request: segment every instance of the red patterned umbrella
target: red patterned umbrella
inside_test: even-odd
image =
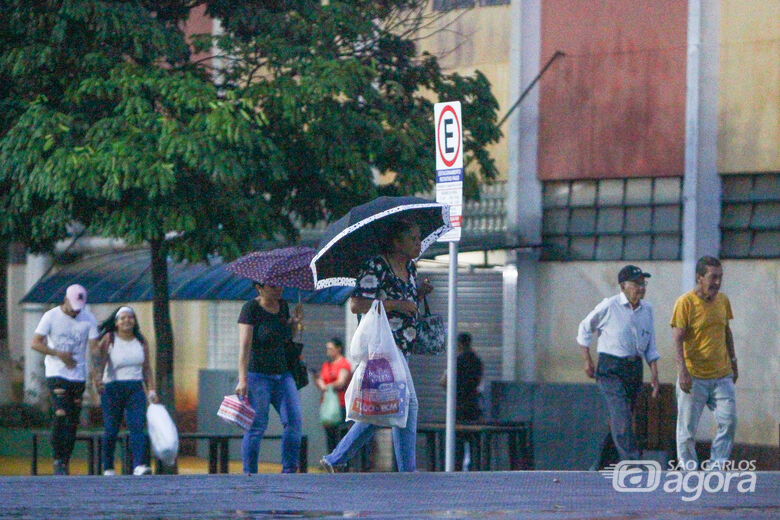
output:
[[[237,259],[226,266],[227,270],[239,276],[247,278],[262,284],[312,291],[314,287],[313,275],[309,265],[316,252],[313,248],[302,246],[294,246],[274,250],[253,252]]]

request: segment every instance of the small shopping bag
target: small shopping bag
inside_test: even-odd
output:
[[[323,425],[330,426],[339,424],[342,422],[340,401],[337,393],[332,387],[328,386],[324,392],[322,401],[320,407],[320,420]]]
[[[234,424],[244,429],[248,429],[254,421],[255,415],[255,410],[248,404],[248,400],[239,397],[233,393],[233,395],[225,396],[218,410],[217,415],[224,420]]]

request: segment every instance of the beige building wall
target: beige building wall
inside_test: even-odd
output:
[[[780,337],[780,260],[724,260],[724,281],[722,290],[730,299],[735,317],[731,324],[740,371],[737,387],[737,403],[739,422],[736,441],[740,443],[777,445],[780,416]],[[602,299],[618,292],[616,274],[626,262],[548,262],[539,265],[539,297],[537,331],[537,377],[539,381],[585,383],[590,381],[583,373],[579,347],[575,340],[579,321]],[[673,305],[678,296],[691,288],[681,287],[681,262],[642,261],[636,264],[653,275],[649,282],[646,298],[653,306],[655,315],[657,346],[662,357],[659,363],[659,376],[662,383],[674,383],[676,379],[676,366],[669,324]],[[713,425],[710,412],[705,412],[699,432],[701,438],[711,439]],[[595,357],[595,344],[590,348]],[[646,369],[646,380],[650,377]]]
[[[499,104],[498,120],[500,120],[514,101],[509,99],[509,79],[510,5],[477,7],[466,10],[458,9],[445,13],[429,12],[430,16],[439,17],[436,24],[425,29],[420,36],[419,45],[420,52],[427,52],[437,57],[442,68],[449,73],[456,73],[466,76],[472,75],[478,69],[490,82],[492,91]],[[501,141],[487,149],[495,160],[500,180],[506,180],[506,173],[508,169],[508,156],[506,135]],[[468,131],[468,121],[464,120],[463,125]],[[502,131],[507,134],[507,128],[504,124]],[[441,99],[434,102],[452,101]]]
[[[8,342],[9,352],[14,362],[21,362],[24,358],[24,350],[30,346],[24,344],[24,316],[22,308],[18,303],[25,294],[25,264],[9,264],[7,271],[7,281],[6,302],[8,330]],[[25,373],[21,370],[12,372],[13,383],[22,383]]]
[[[780,74],[780,0],[721,0],[721,35],[719,91],[718,172],[729,173],[780,171]]]

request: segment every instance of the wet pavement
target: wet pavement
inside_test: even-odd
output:
[[[263,475],[211,475],[124,477],[0,477],[0,519],[179,519],[356,518],[539,519],[544,518],[567,519],[646,519],[780,519],[780,472],[759,472],[752,475],[712,476],[705,474],[659,474],[656,483],[626,479],[625,485],[640,488],[644,491],[616,491],[612,481],[595,472],[529,472],[427,473],[403,474],[398,473]],[[632,478],[647,478],[646,473]],[[645,488],[657,485],[651,492]]]

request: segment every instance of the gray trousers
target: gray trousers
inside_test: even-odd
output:
[[[600,353],[596,373],[596,382],[604,398],[609,414],[610,429],[613,441],[618,453],[620,460],[637,460],[641,457],[633,427],[633,415],[638,395],[641,390],[643,365],[641,357],[622,358]]]

